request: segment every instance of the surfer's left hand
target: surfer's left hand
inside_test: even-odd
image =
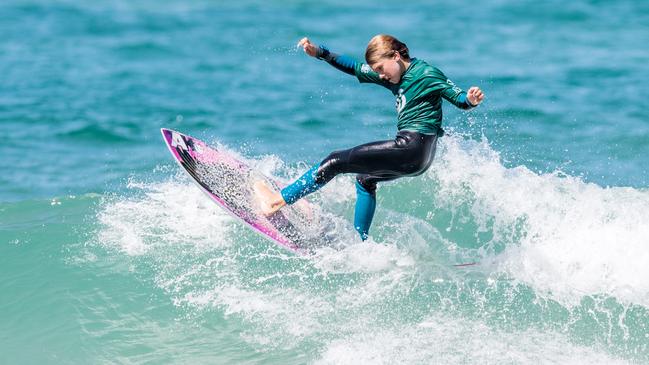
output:
[[[476,106],[480,104],[484,98],[484,95],[482,91],[479,87],[473,87],[469,88],[467,92],[467,99],[472,106]]]

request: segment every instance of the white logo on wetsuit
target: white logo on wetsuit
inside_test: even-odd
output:
[[[456,85],[452,80],[448,79],[447,78],[447,83],[453,87],[452,89],[456,94],[462,92],[462,89],[457,86]]]
[[[398,114],[402,111],[405,106],[406,102],[406,98],[404,94],[403,93],[403,89],[399,89],[398,93],[396,96],[396,109]]]

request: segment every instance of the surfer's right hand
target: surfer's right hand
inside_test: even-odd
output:
[[[304,52],[310,56],[312,57],[316,57],[318,53],[319,47],[319,46],[313,43],[306,37],[304,37],[299,41],[297,46],[303,48]]]

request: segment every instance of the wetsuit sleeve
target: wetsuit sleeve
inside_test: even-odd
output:
[[[361,83],[375,83],[389,88],[389,82],[381,79],[378,73],[374,72],[369,65],[358,62],[349,56],[336,54],[330,51],[324,46],[320,46],[316,57],[325,61],[334,67],[350,75],[356,76]]]
[[[431,75],[428,76],[429,86],[432,90],[440,93],[442,97],[460,109],[470,109],[476,107],[468,101],[466,92],[459,87],[452,81],[445,76],[440,70],[435,68]]]
[[[331,65],[339,70],[351,75],[355,76],[355,70],[357,62],[353,58],[343,55],[339,55],[331,52],[324,46],[319,46],[318,51],[316,58],[324,60]]]

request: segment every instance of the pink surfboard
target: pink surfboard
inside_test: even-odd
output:
[[[161,133],[173,157],[199,187],[205,193],[228,213],[264,237],[289,250],[299,253],[307,253],[311,242],[308,232],[308,225],[301,214],[291,207],[284,208],[269,218],[258,212],[252,187],[255,180],[264,179],[268,185],[278,189],[278,184],[264,177],[225,151],[218,150],[195,138],[175,131],[162,128]]]

